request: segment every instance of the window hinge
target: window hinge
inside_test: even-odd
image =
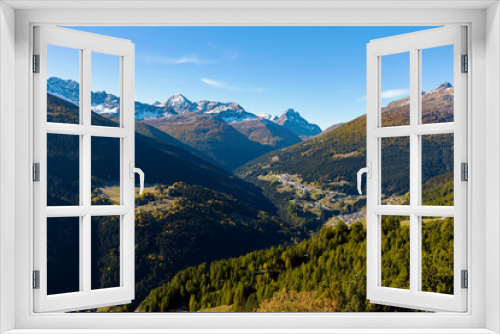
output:
[[[40,180],[40,164],[38,163],[34,163],[33,166],[33,181],[35,182],[39,182]]]
[[[36,54],[34,54],[33,57],[33,73],[40,73],[40,55]]]
[[[462,54],[461,57],[461,73],[468,73],[468,55]]]
[[[468,271],[466,270],[461,270],[461,288],[463,289],[467,289],[468,287]]]
[[[461,181],[468,181],[468,164],[466,163],[461,163]]]
[[[33,289],[40,289],[40,271],[38,270],[34,270],[33,273],[33,286],[32,284]]]

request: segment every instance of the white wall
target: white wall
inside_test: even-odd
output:
[[[486,166],[485,171],[488,181],[486,185],[486,220],[495,223],[486,225],[486,255],[496,257],[497,261],[489,263],[486,267],[486,328],[500,333],[500,287],[498,283],[500,275],[500,247],[498,240],[500,233],[500,174],[499,170],[500,162],[500,66],[499,58],[500,53],[500,7],[498,2],[487,9],[486,18],[486,118]]]
[[[9,6],[4,3],[0,3],[0,122],[0,253],[13,255],[15,250],[12,236],[14,232],[14,218],[15,207],[14,203],[15,187],[14,171],[15,166],[14,133],[15,116],[14,99],[15,89],[13,80],[15,68],[15,11]],[[14,277],[14,256],[6,257],[0,256],[0,333],[14,328],[14,307],[12,303],[14,299],[14,288],[15,284]]]

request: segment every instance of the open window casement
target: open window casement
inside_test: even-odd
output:
[[[466,28],[457,26],[439,28],[371,41],[367,47],[367,165],[367,289],[367,297],[371,303],[434,311],[466,311],[467,290],[462,280],[467,273],[467,240],[466,236],[467,212],[467,184],[466,180],[467,156],[466,118],[467,102],[467,67]],[[423,198],[424,169],[437,167],[438,161],[427,159],[433,140],[448,140],[450,149],[445,152],[437,152],[440,157],[448,154],[452,171],[449,175],[453,187],[451,204],[435,204]],[[454,114],[439,118],[432,115],[440,106],[432,106],[432,94],[440,93],[436,91],[423,92],[422,85],[429,76],[429,71],[440,72],[441,68],[426,68],[429,64],[427,56],[439,48],[448,48],[450,71],[453,75],[454,85],[443,85],[442,89],[454,89],[450,101]],[[403,88],[409,87],[409,102],[396,108],[398,115],[384,113],[383,102],[388,96],[383,85],[395,79],[384,75],[384,70],[401,61],[396,58],[407,59],[407,67],[397,74],[399,82],[405,81]],[[435,222],[442,222],[441,227],[447,226],[451,232],[449,247],[443,251],[453,252],[453,263],[442,263],[442,257],[429,255],[432,244],[427,223],[431,220]],[[409,190],[404,201],[395,202],[384,195],[386,182],[390,182],[391,173],[407,173]],[[388,230],[391,220],[400,222],[399,229],[406,228],[410,243],[409,249],[398,249],[398,238],[405,237],[401,230],[390,238]],[[391,154],[405,161],[399,166],[386,166]],[[392,248],[398,251],[387,261],[385,252]],[[398,277],[398,282],[386,280],[387,272]],[[402,269],[404,260],[408,260],[406,268]]]
[[[134,93],[134,45],[130,41],[60,28],[39,26],[34,28],[33,78],[34,102],[34,258],[33,278],[34,311],[39,312],[80,310],[105,306],[129,303],[134,297],[134,171]],[[110,64],[95,70],[92,61],[111,56],[116,62],[117,84],[120,100],[109,106],[112,120],[93,113],[91,109],[91,81],[104,77],[98,72]],[[48,95],[49,75],[66,71],[71,57],[74,65],[72,71],[77,78],[67,82],[74,90],[73,97]],[[116,245],[105,261],[96,258],[100,226],[108,226],[107,233],[115,233]],[[114,202],[98,203],[92,196],[102,184],[112,186],[116,193]],[[104,284],[97,284],[91,270],[113,270],[117,273]],[[91,148],[106,145],[106,153],[96,157]],[[102,160],[114,156],[116,164],[111,167],[102,165]],[[110,177],[95,177],[98,168],[110,170],[99,173]],[[54,185],[54,179],[63,180]]]

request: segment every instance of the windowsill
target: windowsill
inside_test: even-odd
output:
[[[487,334],[496,332],[485,329],[393,329],[243,329],[239,330],[225,329],[169,329],[147,330],[139,330],[135,329],[127,330],[85,330],[75,329],[69,330],[53,329],[33,329],[29,330],[14,330],[6,332],[5,334],[84,334],[147,334],[231,334],[235,333],[254,334],[341,334],[407,334],[416,334],[420,333],[425,334]]]

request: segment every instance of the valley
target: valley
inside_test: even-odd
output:
[[[366,210],[364,207],[366,200],[366,195],[350,195],[332,190],[326,190],[319,187],[315,187],[314,184],[304,184],[299,175],[277,174],[269,174],[265,176],[258,176],[259,181],[260,180],[269,182],[270,186],[275,186],[277,193],[289,193],[294,197],[289,201],[289,205],[296,207],[297,212],[301,210],[311,219],[315,218],[327,225],[334,225],[341,221],[348,225],[352,223],[365,221]]]
[[[366,114],[346,123],[333,125],[323,132],[290,108],[280,116],[250,114],[238,104],[206,101],[192,102],[179,93],[162,103],[136,105],[136,163],[146,174],[146,188],[142,195],[136,195],[136,298],[132,304],[100,309],[107,312],[170,312],[174,311],[207,312],[339,311],[357,312],[406,310],[369,304],[366,300],[366,196],[356,193],[356,173],[366,162]],[[425,205],[453,205],[453,136],[428,136],[423,143],[422,200]],[[49,205],[78,205],[78,156],[73,150],[79,140],[48,136]],[[382,203],[391,205],[408,204],[409,147],[405,141],[388,140],[383,149]],[[119,169],[109,168],[120,158],[115,151],[97,144],[92,146],[92,204],[115,204],[119,202]],[[401,217],[383,219],[384,237],[401,240],[399,249],[389,241],[383,243],[389,257],[384,260],[388,267],[384,280],[388,286],[405,287],[408,279],[405,256],[408,245],[408,223]],[[48,98],[48,122],[78,123],[77,83],[51,77]],[[98,268],[92,272],[95,282],[112,282],[119,271],[119,245],[109,251],[109,245],[113,245],[113,224],[104,219],[97,235]],[[425,220],[429,237],[426,246],[427,264],[438,258],[449,264],[452,254],[452,221],[434,218]],[[446,83],[423,95],[422,115],[425,122],[441,122],[453,120],[453,87]],[[94,125],[115,126],[118,97],[96,91],[92,119]],[[404,97],[383,109],[383,119],[391,125],[404,124],[409,106]],[[449,291],[453,272],[446,263],[436,278],[430,271],[425,286],[430,290]],[[63,277],[56,270],[53,277]]]

